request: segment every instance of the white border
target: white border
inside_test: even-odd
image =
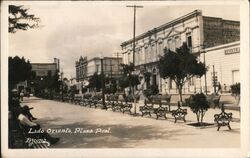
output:
[[[240,4],[241,6],[241,53],[240,59],[241,75],[241,81],[242,85],[241,92],[242,115],[241,124],[241,148],[190,148],[149,149],[150,148],[144,149],[127,148],[119,149],[53,149],[39,150],[8,149],[8,136],[7,138],[8,128],[7,121],[8,115],[8,98],[8,85],[7,75],[8,65],[8,25],[7,21],[8,15],[7,5],[10,4],[21,3],[25,5],[45,5],[49,4],[58,5],[66,5],[74,3],[74,4],[78,3],[83,6],[86,3],[98,3],[96,2],[69,2],[50,1],[28,2],[29,1],[21,2],[20,1],[14,2],[2,2],[1,5],[1,71],[1,106],[1,127],[2,139],[1,143],[2,147],[2,157],[15,157],[23,158],[32,157],[102,157],[141,157],[145,158],[150,157],[190,157],[194,158],[207,157],[213,157],[220,158],[225,157],[230,158],[247,157],[249,150],[250,131],[249,116],[250,111],[249,98],[249,74],[249,23],[249,4],[247,0],[235,1],[220,1],[190,1],[186,2],[182,1],[173,1],[167,2],[162,1],[154,2],[156,1],[136,2],[98,2],[101,6],[103,3],[122,4],[126,5],[129,4],[139,4],[148,5],[157,3],[157,4],[180,5],[221,5]]]

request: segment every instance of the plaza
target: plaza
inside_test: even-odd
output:
[[[91,108],[87,106],[85,107],[69,103],[50,100],[45,100],[35,97],[25,98],[22,105],[27,105],[35,108],[30,112],[39,119],[37,121],[41,126],[42,128],[53,136],[60,137],[60,141],[49,148],[221,148],[235,148],[240,147],[240,126],[239,111],[233,110],[226,110],[226,112],[233,112],[233,121],[230,123],[232,130],[228,130],[228,127],[222,127],[218,132],[215,124],[208,127],[200,128],[187,125],[187,124],[196,122],[196,115],[190,111],[189,107],[182,107],[187,109],[186,124],[182,121],[178,121],[174,124],[174,118],[169,114],[167,114],[167,119],[162,119],[156,120],[154,116],[151,117],[147,116],[134,116],[127,113],[115,112],[108,110],[103,110],[100,108]],[[204,118],[204,122],[209,123],[214,123],[214,114],[220,113],[220,109],[209,109]],[[143,106],[143,104],[139,102],[136,106],[138,108],[136,112],[139,112],[139,106]],[[231,98],[228,96],[224,96],[221,100]],[[178,108],[173,104],[172,109]],[[132,110],[134,110],[134,104]]]

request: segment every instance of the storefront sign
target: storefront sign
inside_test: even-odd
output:
[[[237,48],[227,49],[225,51],[225,55],[236,54],[236,53],[240,53],[240,47],[235,47]]]

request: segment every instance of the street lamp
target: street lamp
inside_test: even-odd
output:
[[[102,56],[100,57],[101,63],[101,69],[102,83],[102,97],[103,109],[107,109],[105,102],[105,80],[103,66],[103,57]]]

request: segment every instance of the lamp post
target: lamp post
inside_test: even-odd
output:
[[[104,76],[103,63],[103,58],[102,55],[100,59],[101,61],[101,69],[102,83],[101,81],[102,85],[102,97],[103,109],[104,109],[108,110],[107,109],[105,102],[105,80]]]

